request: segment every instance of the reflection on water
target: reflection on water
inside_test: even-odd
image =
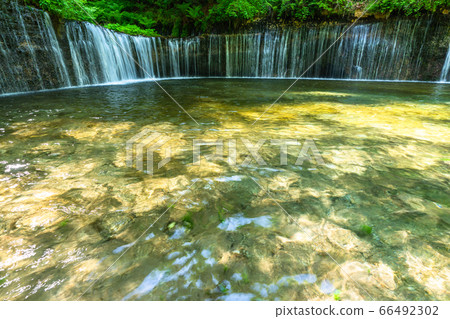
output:
[[[117,86],[93,87],[0,98],[0,295],[2,299],[55,300],[82,298],[92,300],[332,300],[338,290],[340,299],[440,300],[449,298],[449,236],[450,86],[438,84],[325,81],[301,81],[255,124],[251,125],[291,82],[282,80],[238,79],[167,80],[163,85],[201,125],[196,124],[151,82]],[[294,165],[299,148],[287,148],[288,165],[279,165],[279,146],[267,144],[259,151],[267,165],[260,166],[254,161],[241,165],[248,155],[242,145],[237,147],[237,166],[203,157],[201,166],[192,164],[191,139],[239,139],[243,137],[253,141],[281,139],[314,140],[326,165],[305,161],[301,167]],[[151,176],[126,166],[126,141],[145,128],[172,137],[173,160]],[[94,281],[122,255],[99,281]]]
[[[267,228],[271,226],[270,216],[263,216],[252,218],[247,218],[243,216],[243,213],[238,213],[226,219],[221,222],[218,226],[218,228],[227,231],[235,231],[240,227],[253,223],[255,225],[256,225]]]

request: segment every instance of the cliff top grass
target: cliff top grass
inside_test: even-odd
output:
[[[418,16],[431,13],[437,13],[449,14],[450,0],[298,0],[141,0],[118,0],[114,1],[102,0],[21,0],[27,4],[39,7],[60,18],[93,22],[93,20],[110,29],[132,35],[157,36],[161,34],[177,37],[184,37],[202,33],[206,33],[221,27],[234,28],[263,20],[275,23],[338,20],[352,20],[363,15],[367,17],[373,15],[385,17],[390,15],[411,16]]]

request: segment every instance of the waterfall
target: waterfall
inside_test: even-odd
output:
[[[347,27],[346,25],[326,26],[311,28],[290,29],[279,31],[268,31],[258,34],[225,35],[225,46],[226,76],[287,77],[297,77],[301,76],[323,78],[396,80],[410,80],[418,77],[422,61],[420,52],[423,45],[427,39],[430,20],[422,20],[399,20],[393,25],[380,22],[353,26],[342,38],[338,39]],[[327,52],[318,61],[314,63],[323,52]]]
[[[174,39],[135,37],[116,33],[88,23],[69,22],[66,25],[74,71],[78,85],[121,81],[130,79],[147,78],[163,78],[209,76],[278,78],[293,77],[380,80],[416,80],[420,75],[423,58],[423,48],[430,35],[431,18],[415,19],[416,20],[400,19],[391,23],[380,22],[357,25],[340,37],[349,25],[343,24],[306,28],[275,30],[242,34],[214,35],[182,39]]]
[[[70,78],[62,55],[61,50],[48,14],[40,10],[29,8],[25,10],[16,1],[0,2],[0,93],[22,92],[39,89],[56,88],[71,85]]]
[[[123,34],[115,33],[109,30],[87,23],[70,22],[66,24],[66,32],[70,48],[74,71],[76,75],[77,84],[82,85],[121,81],[123,80],[136,79],[138,76],[133,56],[132,47],[132,43],[129,36]]]
[[[450,43],[449,45],[446,58],[441,72],[440,81],[443,82],[449,82],[450,80]]]
[[[386,80],[440,80],[445,82],[450,80],[450,46],[444,63],[441,42],[448,37],[448,20],[428,16],[416,19],[396,18],[381,22],[360,23],[347,30],[349,24],[329,24],[291,28],[275,29],[237,34],[206,35],[201,37],[183,38],[151,38],[122,34],[85,22],[66,21],[57,36],[47,12],[22,6],[15,1],[0,1],[0,94],[64,87],[109,83],[131,80],[188,77],[212,77],[315,78]],[[442,70],[439,75],[435,70]]]
[[[222,76],[223,74],[221,67],[223,65],[222,56],[222,49],[223,45],[222,41],[223,37],[216,35],[210,35],[208,41],[208,45],[207,49],[208,55],[208,67],[207,71],[209,76]]]
[[[113,82],[143,78],[151,79],[156,78],[190,76],[195,76],[199,74],[199,60],[200,38],[186,39],[172,39],[150,38],[120,34],[89,23],[69,22],[66,25],[66,30],[74,72],[78,85],[82,85]]]

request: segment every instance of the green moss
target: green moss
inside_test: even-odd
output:
[[[248,284],[249,282],[248,274],[245,272],[242,274],[242,277],[243,283]]]
[[[183,226],[190,230],[193,229],[194,225],[194,222],[192,216],[192,212],[190,211],[188,211],[185,216],[184,216],[182,220]]]
[[[224,269],[223,271],[225,274],[228,270],[228,266],[226,265],[224,265]]]
[[[65,220],[61,222],[58,224],[59,229],[60,228],[64,228],[63,227],[67,226],[67,225],[69,221],[70,220]]]
[[[373,234],[372,233],[372,227],[364,224],[365,225],[361,225],[360,230],[360,234],[364,236],[369,235]]]
[[[169,230],[175,227],[176,223],[177,222],[172,222],[170,223],[169,223],[167,227]]]
[[[335,290],[334,294],[333,295],[335,301],[341,301],[341,297],[340,294],[341,296],[341,291],[339,290]]]
[[[228,294],[229,290],[225,285],[226,284],[221,283],[217,286],[218,288],[222,294]]]
[[[106,28],[119,32],[126,33],[132,35],[141,35],[151,37],[158,36],[158,34],[155,30],[151,29],[142,29],[139,27],[135,25],[121,25],[117,23],[115,24],[109,24],[105,25]]]
[[[219,222],[221,223],[225,221],[224,216],[224,209],[222,208],[220,208],[217,213],[218,215]]]

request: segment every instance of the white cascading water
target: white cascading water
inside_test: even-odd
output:
[[[412,80],[417,78],[421,62],[421,53],[422,47],[426,40],[426,33],[417,36],[419,24],[423,21],[399,20],[391,29],[383,28],[383,23],[374,23],[355,26],[333,45],[347,25],[326,26],[315,28],[304,28],[293,30],[289,29],[281,31],[267,31],[263,33],[251,34],[225,35],[226,76],[233,77],[237,76],[254,77],[297,77],[301,76],[323,78],[358,79]],[[316,59],[325,51],[327,52],[315,63]],[[210,63],[217,63],[216,59],[210,59]],[[417,37],[422,40],[417,42]]]
[[[119,81],[140,78],[163,78],[208,76],[282,78],[288,77],[293,78],[298,77],[383,80],[414,80],[418,78],[422,61],[422,51],[427,38],[427,30],[431,20],[398,20],[392,25],[387,26],[381,22],[358,25],[349,30],[342,38],[338,39],[347,27],[346,25],[329,25],[312,28],[288,29],[280,31],[274,30],[256,33],[224,35],[211,35],[204,38],[170,39],[135,37],[120,34],[86,23],[67,23],[66,28],[71,49],[74,71],[77,75],[77,84],[89,84]]]
[[[449,82],[450,80],[450,43],[449,45],[445,62],[444,63],[441,74],[440,79],[441,82]]]
[[[69,43],[71,55],[78,85],[95,84],[109,82],[114,82],[138,78],[132,52],[131,41],[131,37],[123,34],[115,33],[109,30],[92,25],[88,23],[78,23],[72,22],[66,24],[66,31]]]
[[[200,38],[182,39],[172,39],[150,38],[121,34],[88,23],[68,22],[66,26],[66,32],[70,48],[71,58],[78,85],[97,84],[143,78],[157,78],[191,76],[197,76],[199,71],[198,65]]]

